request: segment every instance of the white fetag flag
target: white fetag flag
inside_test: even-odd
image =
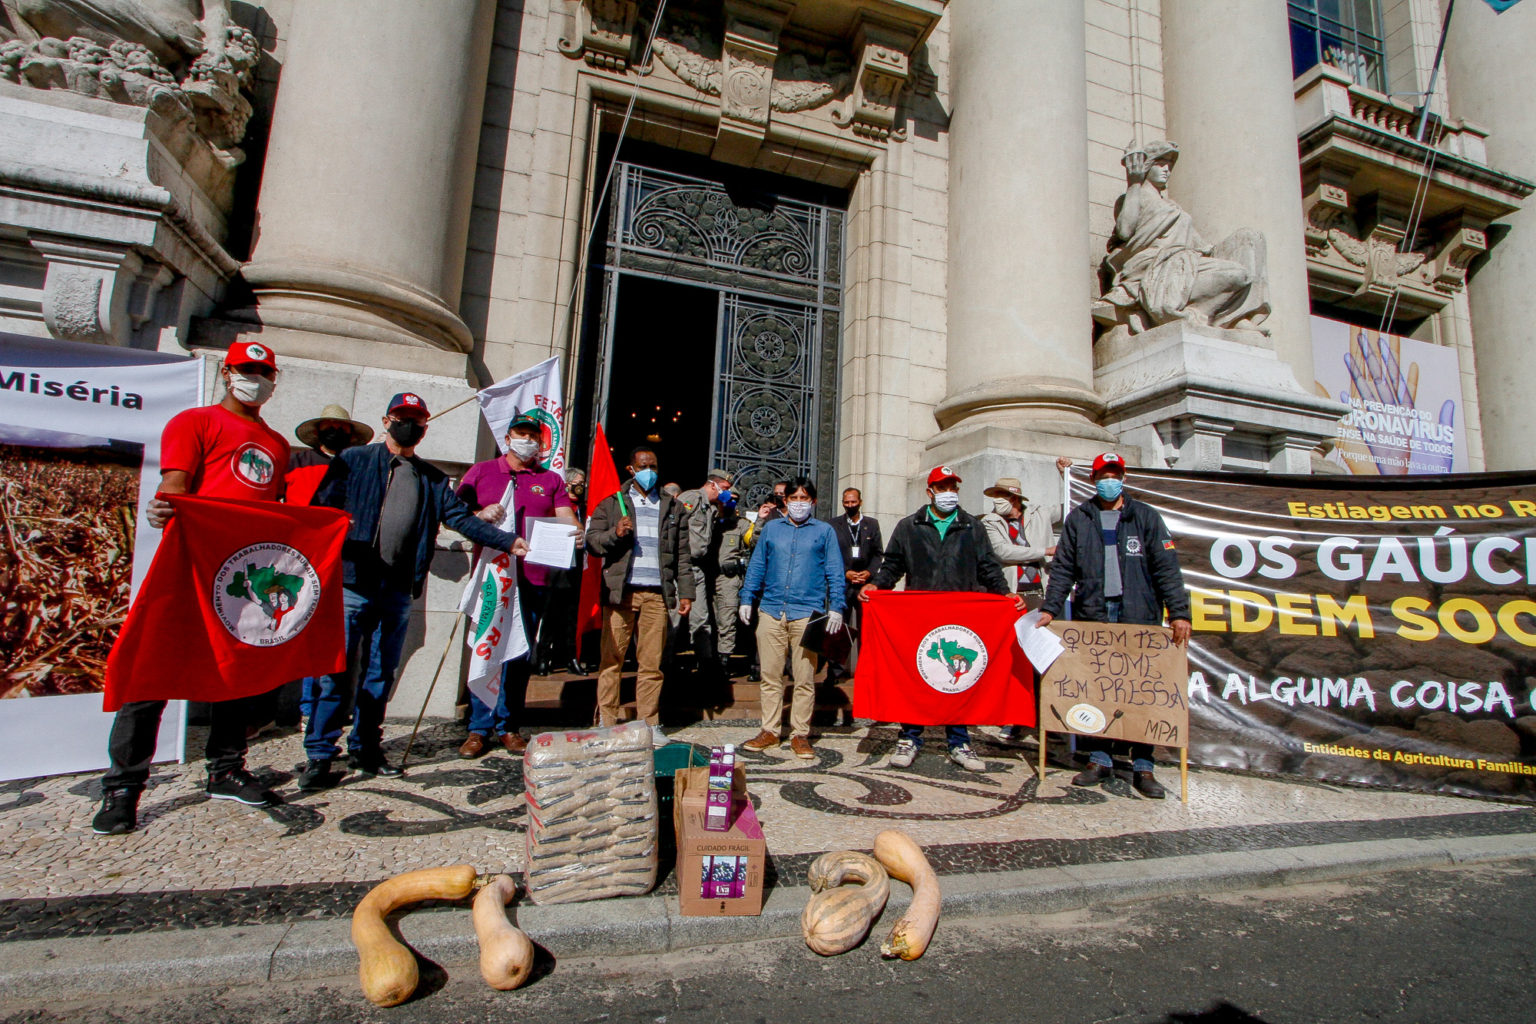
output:
[[[506,452],[505,439],[508,426],[514,417],[525,412],[539,419],[542,432],[540,459],[544,468],[563,472],[565,465],[563,426],[563,392],[559,357],[552,357],[529,369],[513,375],[480,391],[477,396],[481,411],[502,453]]]
[[[483,548],[461,600],[460,611],[470,617],[465,635],[470,654],[467,686],[488,707],[495,708],[502,685],[501,668],[504,663],[529,654],[529,643],[524,629],[518,592],[516,558],[508,552]],[[497,526],[508,531],[515,521],[514,485],[509,483],[501,502],[505,511]]]

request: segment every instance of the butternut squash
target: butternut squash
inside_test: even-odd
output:
[[[480,949],[480,967],[483,979],[493,988],[505,991],[516,989],[528,980],[533,965],[534,947],[527,935],[508,921],[505,908],[516,893],[516,883],[508,875],[498,874],[476,895],[472,910],[473,923]]]
[[[873,850],[875,858],[883,865],[891,876],[910,885],[914,891],[911,903],[881,947],[882,957],[914,960],[923,955],[935,930],[940,910],[941,900],[937,877],[917,843],[904,833],[897,830],[885,830],[876,837]]]
[[[864,854],[850,850],[824,853],[814,861],[808,870],[808,881],[814,893],[802,914],[802,932],[808,947],[824,957],[844,953],[861,943],[886,904],[889,893],[888,873],[876,860]],[[850,878],[863,884],[855,886],[842,884]]]
[[[365,895],[354,910],[351,936],[360,958],[359,976],[363,993],[370,1001],[382,1007],[396,1006],[409,998],[418,984],[419,974],[415,954],[394,937],[386,922],[387,915],[405,905],[431,899],[464,899],[473,889],[477,873],[471,864],[410,871],[381,882]]]

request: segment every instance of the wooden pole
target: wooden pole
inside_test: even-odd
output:
[[[426,710],[446,659],[447,655],[452,648],[459,626],[465,616],[457,615],[454,622],[433,676],[402,758],[400,767],[403,772],[416,738]]]
[[[1188,804],[1188,747],[1179,747],[1180,755],[1181,801],[1184,805]]]

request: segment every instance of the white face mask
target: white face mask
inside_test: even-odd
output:
[[[536,440],[528,438],[515,437],[509,442],[508,447],[512,454],[525,463],[530,462],[540,453],[540,443]]]
[[[993,509],[995,513],[1005,518],[1011,518],[1013,514],[1013,504],[1009,499],[1003,498],[993,498]]]
[[[260,376],[243,374],[230,371],[228,386],[229,392],[242,404],[260,406],[269,400],[275,389],[275,380]]]
[[[959,507],[960,500],[957,492],[937,492],[934,496],[933,501],[936,508],[945,513],[952,512]]]
[[[813,501],[787,501],[787,515],[793,522],[802,523],[808,520],[812,513],[814,505]]]

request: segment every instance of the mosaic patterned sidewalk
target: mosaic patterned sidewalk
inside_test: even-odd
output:
[[[158,766],[140,804],[140,830],[125,837],[100,837],[90,832],[99,778],[88,774],[0,785],[0,940],[332,917],[345,914],[375,880],[411,868],[466,861],[486,870],[517,870],[522,864],[525,817],[521,761],[498,751],[473,762],[456,758],[463,728],[442,721],[422,730],[404,779],[348,778],[338,789],[299,795],[291,784],[302,755],[297,734],[264,736],[251,747],[250,766],[287,799],[283,805],[262,811],[204,798],[202,764]],[[1054,765],[1042,787],[1032,771],[1033,751],[972,737],[988,771],[970,774],[947,762],[936,729],[911,770],[886,767],[896,737],[893,726],[865,726],[820,734],[814,763],[781,751],[746,757],[751,791],[770,845],[770,883],[799,884],[812,855],[831,848],[868,848],[879,829],[898,825],[926,846],[940,873],[999,871],[1056,864],[1380,838],[1536,831],[1536,811],[1482,802],[1191,771],[1189,805],[1177,802],[1177,768],[1159,769],[1171,799],[1142,800],[1121,780],[1102,790],[1073,790],[1069,771]],[[675,731],[675,739],[703,744],[742,742],[757,731],[750,723],[713,722]],[[387,726],[385,751],[398,762],[410,725],[394,721]],[[194,731],[188,749],[200,750],[202,738]]]

